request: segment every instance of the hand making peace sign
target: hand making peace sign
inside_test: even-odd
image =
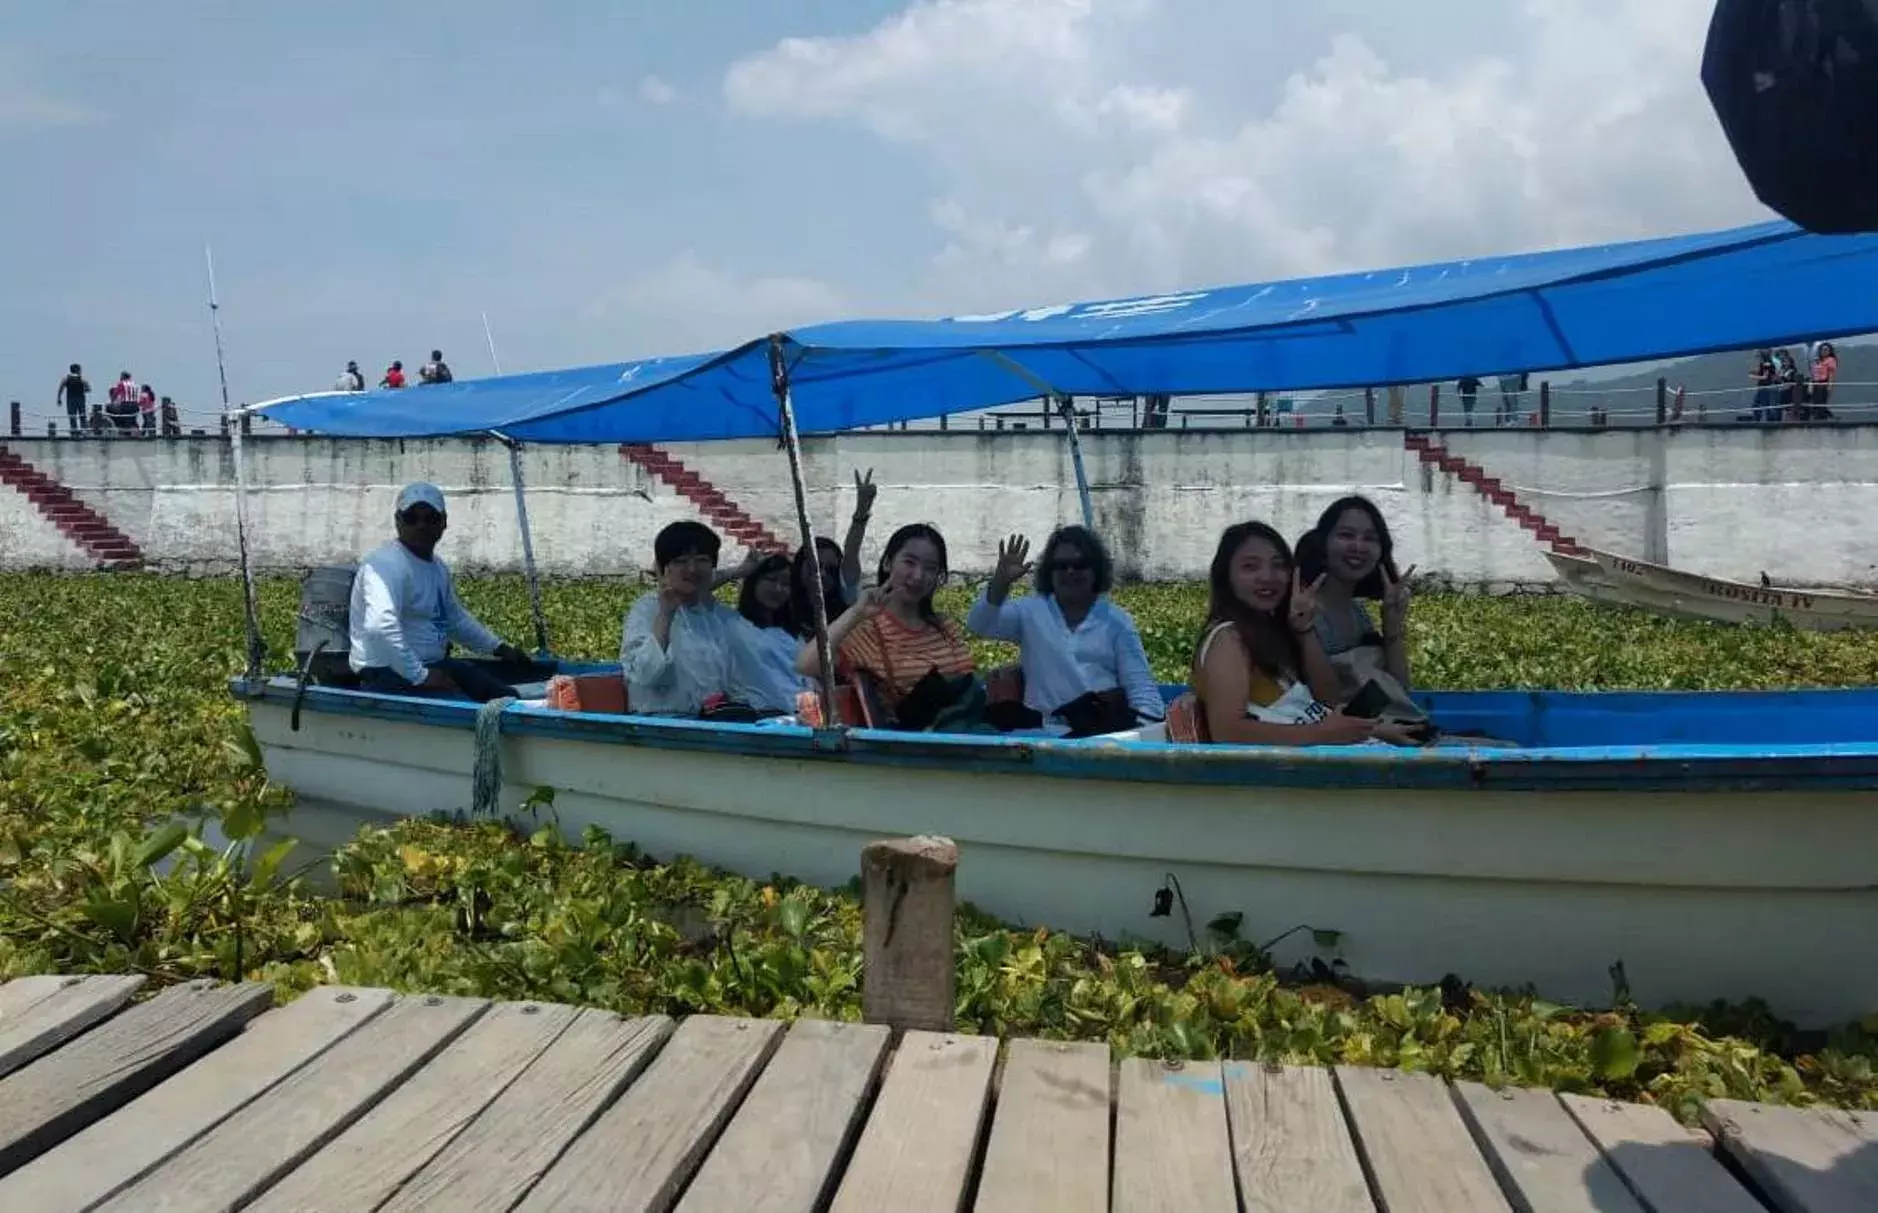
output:
[[[1304,633],[1312,629],[1315,625],[1319,610],[1317,593],[1327,579],[1328,573],[1321,573],[1308,587],[1303,584],[1300,571],[1294,566],[1292,573],[1292,586],[1289,604],[1288,623],[1295,632]]]
[[[1399,636],[1406,622],[1411,596],[1409,581],[1418,566],[1412,565],[1397,579],[1391,578],[1386,566],[1379,569],[1384,588],[1382,600],[1382,612],[1385,637]]]

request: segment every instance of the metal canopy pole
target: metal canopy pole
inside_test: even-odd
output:
[[[793,410],[783,335],[773,333],[769,340],[769,357],[773,391],[777,402],[783,441],[787,454],[802,540],[802,550],[811,553],[816,551],[816,541],[808,508],[799,441]],[[838,728],[842,725],[835,690],[835,659],[829,641],[827,609],[821,576],[811,579],[811,599],[816,642],[820,658],[820,678],[825,726]]]
[[[526,505],[524,478],[519,443],[496,431],[490,431],[491,435],[507,448],[523,553],[525,580],[529,595],[535,633],[537,657],[546,658],[550,651],[542,595],[532,542],[532,533]],[[483,312],[481,317],[494,371],[499,377],[502,372],[487,314]]]
[[[526,504],[524,474],[521,458],[521,444],[496,431],[490,431],[491,436],[507,448],[523,553],[525,579],[530,601],[538,657],[547,657],[550,652],[542,593],[532,542],[532,533]]]
[[[1073,406],[1073,398],[1057,391],[1042,378],[1002,352],[995,350],[978,350],[979,354],[998,364],[1039,389],[1045,400],[1054,403],[1065,420],[1066,432],[1079,496],[1083,525],[1093,532],[1095,527],[1091,493],[1082,456]]]
[[[1092,532],[1095,528],[1091,494],[1081,451],[1072,397],[1065,395],[1056,398],[1059,410],[1064,417],[1068,442],[1078,489],[1083,525]]]

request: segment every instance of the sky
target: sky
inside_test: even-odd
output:
[[[521,5],[479,1],[273,5],[197,0],[187,6],[88,1],[0,8],[0,338],[0,395],[47,413],[66,363],[82,361],[95,388],[127,369],[194,410],[219,403],[203,249],[213,249],[231,395],[239,402],[328,387],[350,358],[374,381],[393,357],[412,369],[440,346],[460,378],[491,373],[483,315],[508,372],[714,348],[794,325],[841,318],[945,315],[1730,227],[1771,217],[1744,183],[1700,87],[1699,61],[1713,0],[1314,0],[823,0]]]

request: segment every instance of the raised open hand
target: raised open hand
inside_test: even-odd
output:
[[[1302,633],[1314,628],[1319,612],[1317,594],[1327,578],[1328,573],[1322,573],[1307,587],[1302,581],[1301,572],[1294,567],[1292,573],[1292,586],[1288,614],[1288,625],[1296,632]]]
[[[1028,559],[1029,545],[1027,538],[1021,535],[1014,534],[999,544],[993,579],[1007,586],[1029,573],[1034,564]]]

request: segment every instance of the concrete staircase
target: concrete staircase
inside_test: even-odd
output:
[[[751,515],[707,480],[662,449],[652,444],[622,444],[620,450],[626,458],[658,478],[688,500],[721,531],[733,538],[743,547],[758,551],[787,551],[790,547],[763,523]]]
[[[142,567],[143,555],[135,543],[95,511],[81,502],[69,489],[50,478],[22,458],[0,446],[0,481],[24,494],[40,513],[105,569],[134,570]]]
[[[1524,504],[1499,479],[1489,476],[1482,467],[1450,451],[1431,435],[1405,430],[1403,438],[1405,446],[1416,454],[1423,463],[1434,466],[1468,484],[1501,509],[1504,514],[1555,551],[1569,555],[1583,555],[1584,550],[1575,539],[1562,533],[1558,527]]]

